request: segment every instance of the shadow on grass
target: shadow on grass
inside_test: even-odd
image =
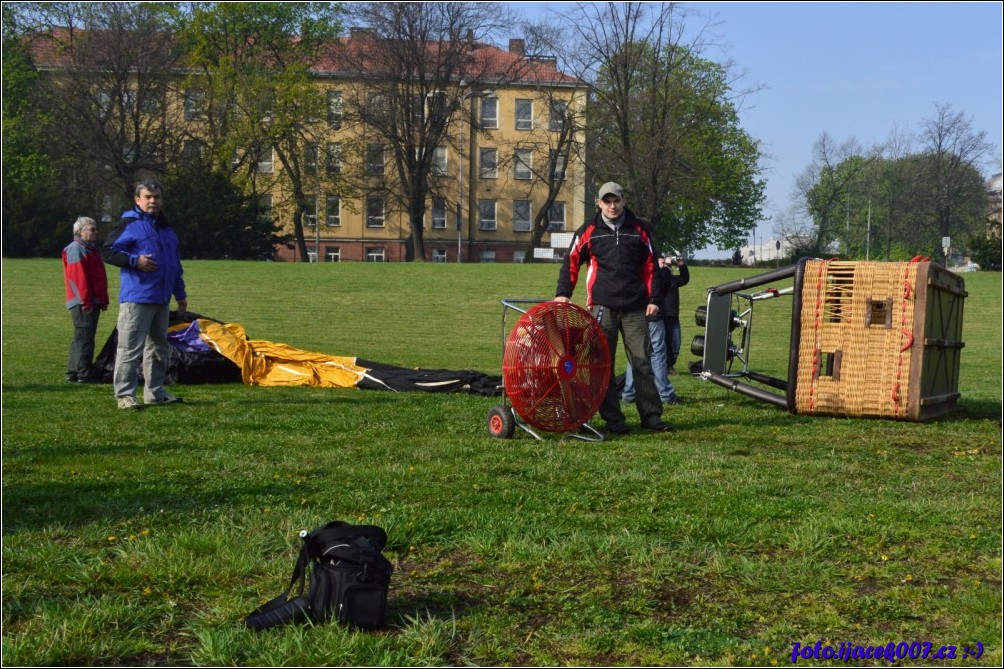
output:
[[[51,525],[78,527],[89,525],[108,526],[119,521],[160,513],[192,513],[215,507],[227,506],[257,508],[271,500],[299,499],[304,491],[294,481],[282,479],[253,484],[218,487],[218,479],[208,480],[200,477],[174,475],[169,483],[154,477],[127,480],[123,477],[105,481],[45,481],[5,486],[2,515],[4,536],[41,529]],[[206,489],[207,484],[213,485],[213,489]]]

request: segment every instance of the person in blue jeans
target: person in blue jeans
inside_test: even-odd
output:
[[[665,288],[662,306],[662,314],[665,322],[668,368],[669,374],[675,374],[675,365],[677,361],[681,345],[681,329],[679,315],[680,302],[679,297],[679,288],[688,284],[690,279],[689,270],[683,257],[675,257],[661,260],[659,274],[663,275],[663,284]],[[678,274],[673,274],[673,267],[678,269]]]
[[[675,404],[679,403],[673,384],[668,380],[668,356],[667,335],[663,317],[660,312],[647,317],[650,345],[650,361],[656,387],[660,398],[664,404]],[[660,269],[655,272],[653,295],[658,296],[661,305],[664,298],[667,287],[668,272],[664,271],[665,259],[661,254],[658,259]],[[632,366],[628,365],[625,380],[625,384],[622,394],[622,401],[630,403],[634,401],[635,391]]]

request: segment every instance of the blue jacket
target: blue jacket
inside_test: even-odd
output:
[[[163,214],[151,215],[135,208],[124,213],[120,221],[111,232],[102,249],[102,257],[106,263],[120,267],[120,302],[155,304],[166,304],[170,302],[172,293],[177,300],[187,299],[180,257],[179,241]],[[153,272],[143,272],[136,267],[140,255],[149,255],[157,262],[157,269]]]

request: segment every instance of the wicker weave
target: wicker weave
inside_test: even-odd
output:
[[[906,419],[909,400],[913,341],[918,262],[854,262],[813,260],[806,262],[801,292],[802,304],[798,364],[795,391],[795,411],[806,414],[896,418]]]

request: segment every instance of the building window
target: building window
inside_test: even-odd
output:
[[[326,195],[326,225],[329,227],[337,227],[341,225],[340,216],[340,197],[335,195]]]
[[[479,173],[481,178],[486,179],[493,179],[498,177],[498,164],[497,149],[493,148],[481,148],[479,151],[479,160],[480,166]]]
[[[565,179],[566,161],[566,157],[555,150],[550,150],[549,163],[551,170],[550,178],[554,181],[562,181]]]
[[[273,202],[272,195],[268,194],[259,195],[258,201],[259,215],[263,220],[274,221],[273,210]]]
[[[480,251],[479,256],[479,261],[482,263],[495,263],[496,259],[496,251],[493,249],[485,249]]]
[[[341,173],[342,159],[342,147],[341,143],[327,143],[325,154],[325,170],[327,175],[331,176],[336,175]]]
[[[436,91],[426,95],[427,117],[429,121],[429,127],[434,128],[442,128],[448,122],[448,97],[446,92],[442,91]]]
[[[304,195],[304,224],[309,227],[314,228],[317,224],[317,195]]]
[[[513,263],[517,263],[521,264],[526,262],[526,250],[513,250]]]
[[[200,142],[196,140],[185,140],[183,147],[183,160],[187,163],[198,163],[202,162],[204,145]]]
[[[338,130],[342,128],[343,112],[343,103],[341,91],[329,90],[327,93],[327,120],[331,129]]]
[[[433,263],[443,263],[447,262],[447,253],[445,249],[433,249],[431,258]]]
[[[433,154],[430,166],[430,171],[432,175],[439,176],[446,176],[447,172],[447,151],[446,147],[438,147],[438,146],[433,149]]]
[[[432,200],[432,229],[446,229],[447,211],[446,199],[441,197],[434,197]]]
[[[271,146],[269,146],[264,148],[260,151],[258,156],[257,171],[261,173],[268,173],[270,174],[274,172],[273,151]]]
[[[327,262],[333,262],[337,263],[340,262],[340,247],[334,246],[325,246],[325,253]]]
[[[497,230],[496,200],[478,200],[479,230],[486,230],[490,231]]]
[[[494,129],[498,128],[498,99],[493,97],[482,97],[480,100],[480,129]]]
[[[528,180],[532,178],[532,162],[533,154],[532,149],[523,148],[515,150],[514,167],[514,175],[516,179],[523,180]]]
[[[377,247],[367,247],[365,250],[365,262],[385,262],[385,252],[383,248]]]
[[[384,197],[372,196],[366,198],[366,227],[384,227],[385,213]]]
[[[204,98],[204,94],[200,91],[186,91],[184,95],[184,119],[190,121],[202,118],[202,107]]]
[[[532,110],[533,104],[532,100],[526,99],[517,99],[515,102],[515,130],[532,130],[533,126],[532,115]]]
[[[532,220],[532,203],[528,200],[513,200],[513,230],[516,232],[527,232],[531,230]]]
[[[552,101],[550,105],[550,116],[549,127],[551,131],[562,131],[568,118],[568,103],[564,101]]]
[[[366,171],[368,176],[383,176],[385,168],[384,147],[379,144],[368,144],[366,154]]]
[[[565,229],[565,202],[553,202],[548,209],[548,219],[549,223],[548,232],[563,232]]]
[[[318,174],[319,152],[319,145],[314,142],[310,142],[305,145],[304,156],[304,168],[306,175],[315,176]]]

